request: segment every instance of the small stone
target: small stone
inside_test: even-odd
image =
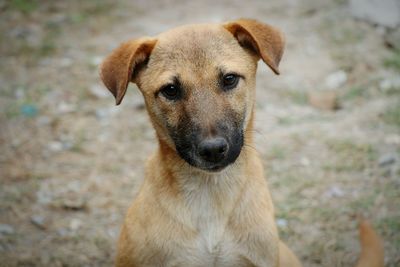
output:
[[[62,237],[64,237],[68,235],[68,230],[64,228],[61,228],[57,230],[57,234]]]
[[[335,186],[331,186],[325,193],[325,195],[331,198],[334,197],[340,197],[344,196],[345,193],[344,192],[339,186],[333,185]]]
[[[134,108],[137,110],[141,110],[139,111],[145,110],[145,103],[143,102],[139,102],[141,103],[135,103]]]
[[[77,197],[73,199],[72,198],[66,199],[63,200],[62,204],[63,208],[71,210],[82,210],[86,208],[86,203],[84,199],[82,198]]]
[[[63,146],[62,142],[57,141],[54,141],[50,142],[47,146],[48,149],[52,152],[59,152],[63,150]]]
[[[378,25],[375,29],[377,33],[381,36],[384,36],[387,31],[387,30],[388,29],[383,26]]]
[[[99,108],[95,110],[95,114],[97,118],[97,119],[102,120],[103,120],[109,117],[110,113],[108,109],[106,108]]]
[[[55,24],[58,26],[58,25],[62,25],[61,24],[66,22],[68,17],[67,16],[66,14],[58,13],[57,13],[53,15],[48,19],[50,23]]]
[[[82,221],[79,219],[75,218],[70,221],[70,225],[69,226],[70,230],[75,231],[77,231],[82,225]]]
[[[28,36],[32,34],[32,30],[27,27],[23,27],[19,26],[21,27],[15,27],[11,30],[9,32],[10,37],[21,39],[25,39],[29,37]]]
[[[118,237],[119,231],[118,229],[108,228],[107,231],[107,233],[109,237],[114,239]]]
[[[384,140],[386,144],[393,145],[400,145],[400,135],[393,134],[391,135],[386,136]]]
[[[311,162],[310,161],[307,157],[302,157],[300,160],[300,164],[303,166],[307,167],[310,166]]]
[[[398,88],[400,88],[400,78],[398,77],[394,77],[392,78],[388,78],[380,81],[379,85],[379,89],[383,91],[387,91],[391,89]],[[400,93],[400,90],[399,91]]]
[[[37,124],[40,126],[44,126],[51,125],[49,124],[53,121],[52,120],[49,116],[39,116],[37,119]]]
[[[391,81],[388,79],[384,79],[386,80],[382,80],[379,84],[379,88],[383,91],[385,91],[391,89],[392,85]]]
[[[112,117],[120,111],[119,109],[114,106],[109,107],[99,108],[95,110],[95,114],[98,120],[104,120]]]
[[[309,93],[308,98],[308,100],[311,106],[315,107],[322,110],[335,110],[339,107],[337,94],[335,92],[331,91],[325,91],[323,92],[315,92]]]
[[[30,219],[31,223],[40,229],[43,230],[47,229],[48,226],[46,220],[43,216],[39,215],[32,215]]]
[[[95,67],[99,66],[103,60],[103,57],[99,56],[95,56],[90,59],[90,64]]]
[[[386,35],[384,37],[386,44],[391,47],[395,49],[400,50],[400,27],[396,28],[398,29],[392,31],[388,31]]]
[[[378,163],[380,167],[382,167],[390,165],[396,162],[396,156],[393,154],[387,154],[385,155],[384,155],[379,158],[379,162]]]
[[[3,234],[10,235],[15,233],[15,231],[13,227],[11,225],[7,224],[0,224],[0,233]]]
[[[327,76],[325,80],[325,84],[328,89],[336,89],[340,87],[346,83],[347,79],[347,74],[343,70],[339,70]]]
[[[46,205],[50,204],[53,200],[52,196],[49,192],[51,191],[49,190],[39,190],[36,194],[37,203],[42,205]]]
[[[278,218],[276,222],[278,227],[284,228],[288,226],[288,221],[286,219],[282,218]]]
[[[111,96],[111,94],[109,92],[105,87],[98,84],[94,84],[96,85],[92,85],[89,89],[90,94],[95,97],[101,99],[106,98]]]
[[[71,58],[65,57],[63,59],[62,57],[59,61],[60,66],[63,67],[68,67],[72,65],[73,61]]]
[[[15,91],[15,97],[20,100],[21,98],[22,100],[25,96],[25,91],[23,87],[18,87]]]
[[[72,104],[67,103],[63,101],[60,104],[59,102],[58,108],[58,112],[61,114],[65,114],[73,112],[76,110],[76,106]]]

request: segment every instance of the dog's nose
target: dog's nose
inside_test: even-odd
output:
[[[198,148],[199,155],[206,161],[214,163],[217,163],[224,159],[227,153],[228,148],[228,144],[226,140],[221,137],[217,137],[215,138],[203,140],[199,145]]]

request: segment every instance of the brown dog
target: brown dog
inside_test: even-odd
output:
[[[161,34],[155,38],[141,38],[124,43],[105,59],[101,67],[101,76],[105,85],[114,95],[118,104],[123,100],[129,81],[136,83],[144,96],[146,106],[157,135],[159,148],[147,163],[145,180],[126,217],[120,237],[116,266],[259,266],[301,266],[295,256],[279,239],[274,219],[274,211],[260,159],[252,145],[255,91],[255,78],[257,63],[260,58],[278,75],[278,66],[284,50],[284,38],[277,29],[254,20],[243,19],[223,24],[210,24],[183,26]]]

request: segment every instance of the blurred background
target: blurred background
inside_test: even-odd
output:
[[[260,62],[257,82],[256,147],[262,156],[275,205],[277,222],[281,237],[295,252],[306,266],[352,266],[359,254],[357,223],[357,215],[362,214],[371,221],[385,241],[386,266],[400,266],[400,2],[396,0],[347,0],[193,1],[172,0],[158,1],[97,0],[93,1],[49,1],[9,0],[0,3],[0,266],[112,266],[119,229],[126,211],[142,181],[144,161],[157,146],[140,94],[132,84],[122,104],[116,107],[112,96],[101,83],[98,74],[98,65],[106,55],[122,41],[145,35],[154,35],[177,25],[202,22],[221,22],[241,17],[255,18],[279,27],[286,34],[287,46],[281,65],[281,76],[276,76]]]

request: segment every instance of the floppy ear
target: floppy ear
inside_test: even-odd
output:
[[[260,56],[265,63],[273,70],[275,74],[279,74],[279,68],[278,70],[279,63],[283,54],[285,41],[282,33],[277,29],[269,25],[250,19],[240,19],[235,21],[229,22],[223,25],[229,32],[231,32],[238,41],[243,47],[249,48]]]
[[[156,43],[156,39],[143,38],[141,39],[133,40],[123,43],[110,54],[102,63],[100,67],[100,75],[102,80],[105,85],[111,92],[114,96],[116,100],[116,105],[120,104],[126,92],[129,81],[131,81],[134,75],[143,64],[146,64],[153,48]]]

